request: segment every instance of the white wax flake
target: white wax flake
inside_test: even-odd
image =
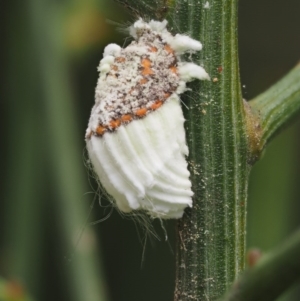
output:
[[[195,79],[210,80],[204,68],[193,63],[182,61],[180,55],[186,52],[195,52],[202,49],[202,44],[188,36],[179,34],[173,36],[166,28],[167,20],[161,22],[152,20],[148,23],[139,18],[129,29],[130,34],[135,40],[125,48],[112,43],[104,49],[103,57],[98,68],[100,72],[95,94],[95,104],[92,110],[86,134],[87,148],[92,165],[102,185],[113,199],[115,204],[120,211],[128,213],[134,210],[142,210],[152,217],[164,219],[175,218],[181,218],[186,207],[191,207],[193,195],[186,158],[188,151],[185,138],[184,121],[179,95],[186,90],[186,83]]]
[[[105,49],[103,55],[104,59],[107,56],[119,56],[122,48],[119,45],[115,44],[109,44]]]
[[[208,1],[206,1],[205,5],[204,3],[204,8],[207,9],[211,8],[210,7],[210,5]]]
[[[209,80],[210,78],[209,76],[203,67],[196,65],[193,63],[178,63],[179,67],[179,72],[181,79],[187,82],[191,81],[195,79],[204,80]]]

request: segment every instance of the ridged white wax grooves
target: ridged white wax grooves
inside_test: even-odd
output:
[[[126,212],[137,209],[145,209],[152,217],[169,218],[180,218],[185,207],[192,206],[191,198],[193,194],[185,157],[188,153],[185,141],[184,120],[178,97],[175,95],[158,110],[144,118],[119,127],[114,133],[107,134],[102,137],[93,136],[86,142],[91,162],[102,184],[110,195],[114,198],[120,210]]]
[[[182,217],[185,208],[192,205],[192,193],[186,158],[188,151],[185,138],[184,119],[178,95],[184,92],[186,82],[196,79],[209,79],[208,75],[203,68],[194,64],[181,61],[180,55],[187,51],[199,51],[202,47],[201,43],[186,36],[180,35],[172,36],[166,29],[167,22],[151,21],[147,23],[140,19],[130,27],[130,33],[137,40],[124,49],[114,44],[108,45],[104,52],[104,58],[100,63],[100,76],[96,90],[96,103],[93,109],[86,135],[87,148],[92,165],[102,185],[113,198],[119,210],[126,213],[136,210],[142,210],[152,217],[165,219]],[[130,69],[127,75],[126,68]]]

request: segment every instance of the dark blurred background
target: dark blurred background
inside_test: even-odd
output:
[[[123,45],[126,36],[118,33],[116,21],[123,27],[134,19],[111,0],[11,0],[1,3],[1,40],[0,99],[1,113],[0,126],[1,136],[0,271],[0,300],[3,278],[11,283],[18,300],[25,300],[20,284],[35,300],[94,301],[129,301],[172,300],[174,281],[174,221],[166,224],[169,240],[165,242],[165,235],[159,224],[153,223],[161,240],[148,236],[145,244],[145,231],[139,230],[133,221],[121,217],[115,210],[107,220],[88,228],[88,222],[99,220],[110,214],[110,208],[104,204],[100,207],[97,200],[89,216],[89,210],[97,189],[85,166],[84,133],[94,100],[94,90],[98,75],[96,69],[106,44],[113,42]],[[269,146],[263,157],[253,169],[250,182],[248,209],[248,247],[257,247],[267,251],[282,242],[300,224],[300,181],[299,142],[300,118],[294,124],[279,135]],[[240,62],[244,98],[249,100],[266,89],[291,69],[300,60],[300,0],[240,0],[239,34]],[[283,295],[280,301],[300,301],[300,290],[296,287]]]

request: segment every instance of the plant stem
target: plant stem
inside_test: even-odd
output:
[[[177,262],[177,274],[175,296],[175,300],[211,300],[221,296],[244,268],[245,242],[245,218],[246,196],[249,167],[247,163],[247,143],[244,112],[240,87],[237,47],[237,0],[209,1],[209,8],[204,8],[206,1],[189,1],[179,0],[174,2],[173,9],[168,15],[174,30],[185,33],[189,33],[192,37],[203,42],[203,49],[199,55],[194,57],[193,61],[203,65],[212,78],[211,82],[191,84],[192,91],[183,98],[189,108],[185,110],[187,139],[190,152],[189,161],[194,194],[194,206],[178,223]]]
[[[246,200],[250,164],[256,160],[264,145],[300,108],[300,67],[295,68],[285,79],[249,103],[243,104],[240,86],[237,47],[237,0],[177,0],[167,1],[168,9],[166,9],[166,1],[158,1],[149,8],[149,1],[118,0],[137,15],[152,18],[166,18],[169,22],[169,29],[174,33],[187,33],[194,38],[203,42],[204,48],[199,54],[185,57],[203,66],[212,78],[211,82],[195,82],[190,85],[191,90],[182,97],[188,109],[184,109],[186,120],[186,133],[190,154],[188,158],[194,194],[194,207],[187,211],[182,220],[178,221],[177,262],[177,273],[175,295],[175,300],[212,300],[221,296],[244,268],[245,248]],[[255,115],[255,110],[259,111],[260,116]]]
[[[65,266],[65,286],[70,288],[72,300],[83,300],[88,301],[99,300],[106,300],[106,295],[98,259],[99,253],[96,247],[96,237],[92,230],[86,227],[78,245],[76,243],[88,214],[88,206],[81,199],[88,188],[84,186],[85,182],[81,146],[78,137],[78,120],[71,90],[68,81],[69,77],[67,64],[68,62],[63,43],[63,20],[62,16],[63,6],[52,1],[26,0],[27,9],[30,13],[32,25],[32,33],[35,40],[36,52],[36,64],[40,65],[39,76],[39,87],[43,94],[42,100],[47,112],[46,117],[42,124],[44,131],[49,135],[45,135],[49,151],[48,154],[55,180],[54,183],[55,191],[58,201],[56,205],[59,224],[60,234],[63,242],[60,257],[71,255],[75,251],[75,260],[70,264]]]
[[[269,89],[252,100],[249,103],[257,115],[258,120],[260,121],[261,131],[261,138],[257,146],[259,151],[263,149],[263,148],[288,122],[292,120],[294,116],[300,112],[300,63],[295,68],[290,71],[287,75]]]
[[[298,280],[300,279],[300,230],[298,230],[289,240],[282,244],[276,249],[265,255],[258,261],[257,265],[249,269],[245,273],[232,288],[232,289],[222,301],[271,301],[276,299],[282,293]]]
[[[240,87],[237,46],[237,0],[210,0],[208,6],[204,0],[174,0],[168,2],[168,9],[163,17],[169,21],[169,29],[174,33],[187,33],[192,37],[203,42],[203,50],[197,55],[185,57],[203,66],[213,80],[209,82],[195,82],[190,85],[192,90],[184,95],[183,100],[189,109],[185,109],[187,141],[190,150],[189,163],[194,194],[194,205],[178,223],[177,262],[177,274],[175,296],[175,300],[211,300],[222,295],[227,288],[244,268],[245,240],[245,213],[247,184],[249,168],[247,162],[248,145],[245,122],[245,116]],[[152,18],[158,15],[149,10],[148,15],[145,6],[146,1],[138,1],[142,9],[138,15]],[[139,7],[131,0],[117,0],[126,6]],[[157,9],[162,11],[164,1],[158,1]]]
[[[6,40],[3,39],[5,59],[1,65],[5,75],[5,98],[3,98],[7,111],[2,118],[6,120],[5,129],[9,134],[3,148],[3,156],[7,152],[6,162],[8,167],[2,186],[4,197],[1,203],[5,203],[4,212],[4,226],[1,231],[4,235],[3,249],[7,252],[1,255],[4,260],[6,269],[2,270],[8,278],[19,281],[28,291],[37,293],[42,284],[39,273],[42,263],[42,249],[39,244],[43,238],[43,228],[41,224],[46,203],[42,202],[44,185],[43,178],[45,167],[45,157],[42,152],[43,148],[40,138],[43,134],[39,118],[43,113],[40,103],[40,94],[37,88],[38,73],[38,66],[34,64],[35,58],[32,48],[34,41],[30,32],[30,20],[26,11],[26,3],[22,2],[17,5],[13,2],[8,2],[5,10],[7,15],[3,26],[6,28]],[[13,15],[14,18],[8,17]]]

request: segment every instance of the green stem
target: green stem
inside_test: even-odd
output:
[[[298,65],[293,69],[283,78],[269,89],[252,100],[249,103],[257,117],[257,121],[260,122],[261,132],[259,141],[257,141],[257,151],[261,151],[266,144],[290,121],[300,112],[300,65]]]
[[[69,264],[65,264],[66,288],[68,283],[73,300],[83,300],[87,301],[100,300],[106,300],[105,290],[101,273],[101,266],[98,260],[99,252],[96,247],[96,237],[92,230],[86,227],[78,245],[76,243],[88,214],[88,205],[82,201],[82,197],[89,188],[83,184],[86,182],[82,159],[82,150],[83,146],[79,141],[78,119],[76,113],[74,99],[69,85],[68,62],[63,43],[63,20],[62,15],[63,7],[52,1],[27,0],[27,9],[30,13],[37,54],[35,64],[39,65],[39,88],[43,94],[42,100],[47,114],[41,125],[46,133],[45,137],[48,149],[49,167],[54,176],[55,198],[52,202],[58,201],[56,205],[60,234],[63,242],[60,257],[71,255],[75,250],[75,259]]]
[[[300,230],[298,230],[289,240],[279,246],[278,248],[263,256],[254,267],[249,269],[245,273],[232,288],[232,289],[222,301],[270,301],[274,300],[282,294],[283,292],[300,279]]]
[[[245,214],[247,186],[249,167],[247,163],[247,151],[248,145],[245,124],[245,117],[240,86],[237,47],[237,0],[218,0],[209,1],[209,8],[204,8],[206,1],[189,1],[179,0],[174,2],[173,10],[168,14],[168,18],[176,31],[189,33],[192,37],[203,42],[203,50],[192,60],[204,66],[212,78],[210,82],[200,82],[192,84],[192,92],[187,93],[183,98],[190,110],[185,110],[187,137],[190,152],[189,161],[194,194],[194,206],[178,223],[177,264],[177,274],[175,296],[175,300],[211,300],[221,296],[244,268],[245,242]]]
[[[40,90],[36,88],[38,67],[34,64],[35,58],[32,48],[34,41],[30,32],[30,20],[26,10],[26,5],[23,1],[18,5],[10,1],[7,5],[7,16],[4,20],[7,33],[4,50],[6,58],[1,65],[5,75],[6,87],[4,102],[7,108],[7,112],[3,118],[7,120],[6,131],[9,132],[3,153],[7,148],[7,171],[2,186],[4,197],[2,201],[5,205],[4,224],[2,231],[4,235],[4,248],[7,253],[1,255],[7,258],[6,273],[10,279],[19,281],[25,287],[32,292],[36,292],[42,284],[39,274],[42,261],[42,255],[40,243],[43,238],[43,228],[40,223],[44,220],[43,213],[46,205],[43,201],[43,192],[44,186],[43,177],[45,165],[45,157],[41,150],[43,149],[40,138],[43,134],[38,116],[43,116],[43,111],[40,105]],[[17,23],[14,18],[9,18],[13,15],[18,21]]]
[[[190,85],[192,90],[184,95],[183,100],[189,109],[185,109],[187,140],[190,152],[189,160],[194,196],[194,205],[178,223],[177,264],[177,274],[175,296],[175,300],[211,300],[222,295],[227,288],[235,279],[244,268],[245,242],[245,215],[247,183],[249,168],[247,162],[248,145],[245,122],[245,116],[240,87],[237,47],[237,0],[210,0],[208,7],[205,0],[173,0],[168,2],[168,9],[161,18],[166,18],[169,22],[169,29],[174,33],[187,33],[194,38],[203,42],[203,49],[199,54],[192,56],[193,61],[203,66],[213,79],[209,82],[195,82]],[[149,1],[117,0],[127,6],[137,8],[139,3],[142,10],[138,15],[153,18],[159,15],[147,10],[145,5]],[[156,6],[157,10],[162,11],[164,1],[157,1]]]

